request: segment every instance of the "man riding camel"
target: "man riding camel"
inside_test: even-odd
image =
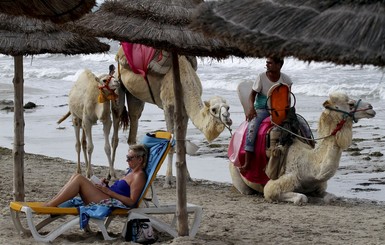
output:
[[[247,170],[252,160],[254,153],[254,149],[255,143],[257,139],[258,131],[260,125],[262,121],[270,115],[266,107],[267,97],[268,92],[272,86],[278,83],[286,83],[291,89],[292,81],[289,76],[281,72],[281,69],[284,63],[283,59],[276,57],[269,57],[266,61],[266,72],[260,73],[255,81],[254,81],[251,92],[249,96],[250,110],[247,112],[246,119],[249,123],[246,137],[245,148],[245,164],[238,169],[242,172]]]

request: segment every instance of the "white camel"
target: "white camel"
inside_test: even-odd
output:
[[[333,92],[323,104],[324,108],[319,120],[318,131],[318,137],[322,139],[317,144],[314,149],[296,138],[288,150],[284,174],[274,180],[270,179],[265,186],[248,181],[242,176],[234,165],[230,162],[230,170],[232,177],[234,186],[242,193],[249,194],[251,189],[264,193],[265,199],[269,201],[281,201],[292,202],[295,204],[302,204],[308,201],[307,195],[321,198],[327,203],[336,197],[332,194],[326,192],[327,182],[336,172],[339,166],[341,155],[343,150],[347,149],[352,142],[352,124],[360,119],[365,118],[373,118],[376,114],[371,105],[367,102],[351,100],[346,94],[339,92]],[[335,131],[336,135],[332,135],[333,131]]]
[[[128,109],[130,124],[128,144],[132,144],[136,142],[138,126],[138,122],[144,107],[144,102],[155,104],[164,111],[167,129],[168,131],[173,132],[175,126],[181,127],[186,133],[189,118],[194,125],[204,134],[208,142],[210,142],[217,138],[224,129],[231,126],[232,122],[230,118],[229,107],[226,100],[218,96],[213,97],[208,101],[202,101],[202,87],[201,82],[194,68],[185,56],[179,56],[180,75],[184,102],[183,121],[181,125],[174,125],[174,106],[175,102],[173,88],[173,69],[169,69],[165,75],[149,73],[147,77],[149,85],[142,76],[134,73],[129,68],[126,58],[121,47],[115,58],[121,67],[115,74],[116,77],[121,78],[121,82],[128,91],[127,95]],[[173,151],[169,151],[168,162],[166,173],[165,187],[171,187]],[[151,96],[150,89],[153,94],[153,100]]]
[[[97,77],[89,70],[84,70],[79,76],[69,93],[69,112],[58,121],[59,124],[71,115],[75,131],[76,141],[75,146],[77,154],[77,172],[81,174],[80,155],[81,148],[82,146],[86,167],[86,176],[90,178],[93,173],[91,163],[91,157],[93,152],[94,146],[92,138],[92,126],[99,120],[103,125],[103,130],[105,142],[104,148],[109,164],[109,169],[108,178],[116,178],[116,176],[113,165],[115,157],[116,144],[113,148],[113,155],[111,158],[111,145],[109,141],[109,136],[112,124],[111,117],[111,101],[115,101],[117,98],[115,91],[119,86],[118,82],[113,76],[114,68],[112,64],[110,67],[110,74],[104,74]],[[80,130],[82,127],[82,141],[80,141]]]

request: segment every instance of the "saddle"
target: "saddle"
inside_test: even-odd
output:
[[[142,65],[147,67],[144,67],[146,74],[157,75],[162,76],[166,74],[172,67],[172,62],[171,53],[167,51],[163,50],[154,49],[148,63]],[[133,70],[129,64],[128,60],[124,51],[122,47],[120,47],[115,57],[115,60],[126,69]],[[185,56],[190,63],[195,71],[197,70],[197,60],[195,56]],[[134,58],[140,60],[138,61],[143,61],[144,57],[140,57],[140,54],[136,54]],[[148,49],[153,49],[144,45],[140,45]],[[133,45],[139,45],[138,43]]]

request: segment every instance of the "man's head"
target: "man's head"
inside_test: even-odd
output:
[[[280,71],[284,63],[284,60],[281,58],[277,56],[270,56],[272,57],[268,57],[266,61],[266,65],[267,71],[271,71],[272,72],[276,71]]]

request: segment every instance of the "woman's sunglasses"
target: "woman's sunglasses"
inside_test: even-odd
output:
[[[126,160],[127,162],[132,161],[134,158],[141,157],[137,155],[133,156],[130,156],[126,155]]]

